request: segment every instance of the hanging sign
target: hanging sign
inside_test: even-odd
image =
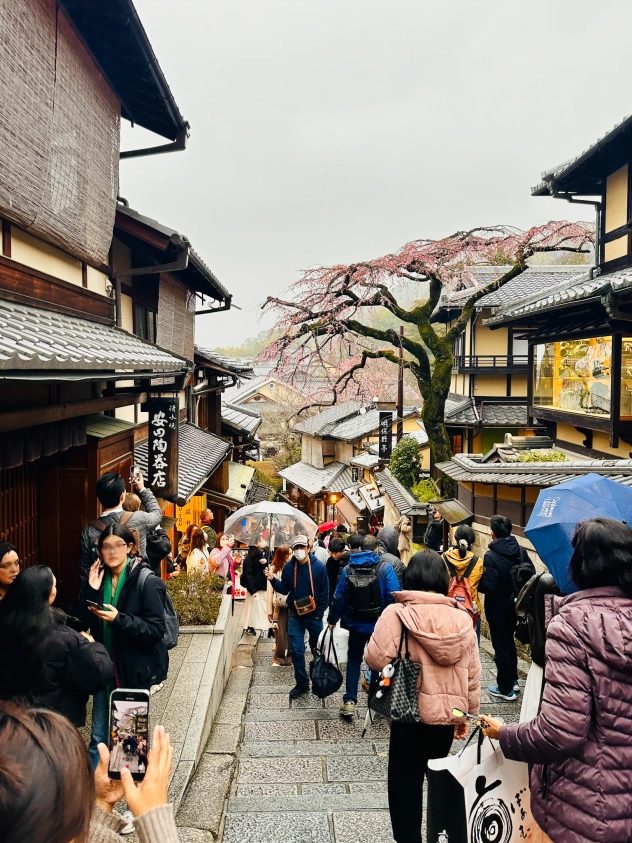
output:
[[[167,500],[176,501],[178,494],[178,419],[179,409],[177,396],[172,397],[150,398],[148,402],[148,427],[149,431],[148,444],[148,470],[147,483],[156,496]]]
[[[352,469],[352,481],[353,483],[357,483],[359,479],[359,471],[357,466],[353,466]]]
[[[392,448],[392,435],[393,413],[390,411],[380,411],[379,416],[379,457],[382,461],[390,459]]]

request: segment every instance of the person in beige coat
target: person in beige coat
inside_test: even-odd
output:
[[[394,594],[396,602],[386,608],[378,621],[365,653],[365,661],[372,670],[381,670],[396,659],[403,635],[402,655],[406,650],[407,637],[409,658],[422,666],[417,691],[421,723],[392,722],[389,749],[388,782],[389,808],[394,840],[398,843],[421,843],[423,785],[428,759],[447,757],[454,737],[463,738],[467,732],[467,723],[455,722],[452,711],[455,707],[475,715],[479,712],[481,667],[476,636],[469,614],[458,608],[456,601],[447,597],[449,579],[445,563],[436,551],[424,550],[413,555],[405,572],[403,590]]]
[[[398,548],[400,559],[405,566],[409,564],[412,541],[412,529],[411,522],[404,514],[394,525],[399,535],[398,542]]]

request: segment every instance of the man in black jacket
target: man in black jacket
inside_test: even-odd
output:
[[[444,520],[439,512],[433,508],[428,510],[430,518],[424,538],[424,544],[426,548],[440,552],[443,544],[443,530]]]
[[[329,555],[326,565],[329,582],[329,600],[331,604],[341,572],[348,563],[350,558],[350,553],[346,549],[345,543],[343,539],[336,538],[330,540],[328,549]]]
[[[511,575],[511,569],[525,559],[526,553],[512,534],[512,522],[506,517],[497,515],[490,518],[490,535],[492,540],[484,557],[484,572],[478,586],[479,593],[485,594],[485,614],[488,622],[497,670],[497,684],[488,687],[488,692],[494,697],[514,702],[518,690],[517,655],[514,637],[517,622],[514,599],[514,585]]]
[[[401,588],[402,586],[405,567],[400,558],[398,548],[399,534],[395,528],[386,526],[377,533],[376,548],[367,547],[365,541],[363,541],[363,550],[375,550],[383,561],[389,564],[393,567]]]

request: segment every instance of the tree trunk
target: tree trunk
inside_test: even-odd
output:
[[[441,343],[440,354],[435,354],[435,361],[430,383],[419,384],[424,400],[422,411],[422,419],[429,441],[433,465],[440,462],[450,461],[452,455],[451,442],[444,422],[445,404],[450,390],[453,364],[453,355],[451,346],[447,343]],[[443,476],[440,481],[442,493],[446,497],[454,497],[456,493],[456,483],[450,478]]]

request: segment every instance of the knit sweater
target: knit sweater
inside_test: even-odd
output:
[[[173,811],[173,806],[169,804],[156,807],[142,814],[135,819],[134,824],[140,843],[178,843],[178,838]],[[108,813],[95,807],[91,819],[88,843],[122,843],[121,832],[127,821],[116,812]]]

